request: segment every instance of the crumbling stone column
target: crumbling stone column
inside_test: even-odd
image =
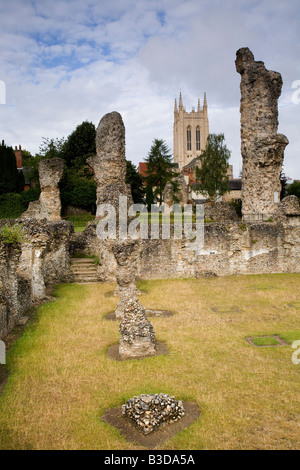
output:
[[[41,193],[38,201],[30,202],[27,211],[22,214],[22,218],[46,219],[50,221],[61,220],[61,209],[60,190],[58,185],[63,175],[64,169],[64,161],[59,158],[42,160],[39,165],[39,182],[40,180]]]
[[[235,64],[237,72],[241,74],[241,104],[240,108],[241,114],[241,149],[243,160],[242,193],[242,212],[244,221],[252,221],[267,220],[275,214],[280,198],[281,185],[279,180],[282,167],[284,150],[289,141],[283,134],[277,134],[278,124],[278,99],[281,93],[282,83],[282,76],[277,72],[267,70],[263,62],[254,60],[252,52],[247,48],[242,48],[237,51]]]
[[[136,265],[138,253],[138,241],[134,240],[124,240],[122,241],[117,241],[113,243],[112,250],[117,263],[116,272],[117,286],[114,295],[118,296],[122,296],[123,292],[128,292],[132,295],[137,295],[140,293],[135,284],[136,269]]]
[[[117,208],[119,207],[119,196],[127,196],[129,204],[132,204],[132,199],[130,186],[125,183],[126,173],[125,144],[125,127],[121,115],[117,112],[113,112],[106,115],[101,119],[96,132],[96,156],[90,157],[87,161],[93,170],[95,179],[97,184],[97,208],[96,217],[100,215],[98,207],[102,204],[110,204]]]
[[[121,358],[126,359],[142,357],[155,355],[156,351],[155,346],[155,336],[153,327],[151,323],[147,318],[145,312],[145,308],[134,298],[129,298],[126,302],[126,306],[124,309],[123,317],[119,327],[120,334],[119,353]]]

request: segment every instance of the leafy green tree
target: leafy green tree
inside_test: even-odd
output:
[[[13,148],[5,145],[4,140],[0,146],[0,194],[15,193],[20,193],[24,188],[24,176],[22,171],[18,171],[17,167],[15,154]]]
[[[64,158],[68,167],[78,169],[85,165],[86,165],[86,159],[90,156],[95,155],[96,151],[96,130],[94,124],[91,122],[85,121],[76,127],[76,128],[68,137],[62,147],[61,158]]]
[[[201,167],[196,167],[196,180],[199,181],[197,187],[197,191],[207,196],[213,203],[217,197],[221,196],[227,192],[229,192],[229,179],[227,175],[227,172],[229,164],[229,159],[231,154],[224,142],[224,134],[209,134],[207,141],[206,148],[199,158],[201,163]]]
[[[145,193],[146,197],[146,204],[149,212],[150,210],[151,212],[151,205],[154,204],[154,196],[152,186],[148,184],[146,187]]]
[[[61,199],[63,211],[67,205],[70,205],[82,208],[91,212],[95,214],[96,202],[96,182],[91,178],[84,177],[80,172],[73,169],[67,169],[60,183]]]
[[[299,199],[300,201],[300,181],[294,181],[294,182],[287,186],[287,191],[288,195],[296,195]]]
[[[58,139],[60,138],[48,138],[42,137],[43,141],[39,148],[39,156],[45,158],[49,159],[50,158],[61,158],[63,149],[65,144],[65,140],[64,138]]]
[[[131,187],[131,191],[134,203],[143,203],[145,192],[143,186],[143,179],[141,175],[140,175],[136,166],[130,161],[126,161],[126,184],[129,184]]]
[[[175,171],[175,166],[172,161],[172,157],[170,153],[170,150],[163,139],[154,139],[150,150],[146,159],[145,160],[147,164],[147,175],[145,178],[146,183],[152,187],[154,196],[159,196],[160,206],[162,202],[162,194],[166,184],[169,180],[173,185],[174,191],[178,190],[178,185],[173,180],[180,174]]]

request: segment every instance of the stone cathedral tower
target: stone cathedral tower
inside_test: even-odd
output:
[[[208,135],[209,135],[209,125],[207,111],[207,104],[206,93],[204,93],[204,100],[202,110],[200,106],[200,100],[198,99],[197,112],[193,107],[191,113],[187,112],[183,106],[182,97],[180,92],[179,103],[179,107],[177,107],[177,102],[175,98],[174,116],[173,137],[174,162],[178,164],[180,170],[203,152],[205,148]]]

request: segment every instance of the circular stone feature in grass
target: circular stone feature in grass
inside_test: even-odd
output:
[[[185,413],[178,421],[168,423],[162,427],[160,427],[149,434],[145,435],[138,430],[130,418],[122,414],[122,408],[120,407],[114,408],[107,410],[101,418],[104,422],[109,424],[118,430],[125,438],[129,442],[137,444],[149,449],[153,449],[163,444],[167,440],[171,438],[184,429],[188,427],[201,416],[201,412],[198,406],[195,402],[183,402],[182,403]]]
[[[167,310],[157,310],[145,309],[145,313],[147,317],[163,317],[161,318],[173,316],[175,314],[171,311]],[[111,312],[110,312],[103,317],[107,320],[115,321],[117,320],[116,318],[115,311]]]
[[[246,341],[252,346],[259,347],[271,347],[286,346],[290,344],[277,335],[260,335],[262,336],[245,337]]]
[[[109,346],[106,353],[109,358],[115,360],[119,361],[130,360],[134,359],[135,360],[145,359],[147,357],[154,357],[162,355],[169,355],[169,352],[165,344],[161,342],[156,342],[155,345],[155,352],[156,353],[151,356],[141,356],[132,358],[130,357],[121,357],[119,353],[119,343],[115,344]]]

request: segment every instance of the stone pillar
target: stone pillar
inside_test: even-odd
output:
[[[46,219],[50,221],[61,220],[61,209],[60,190],[58,185],[63,175],[64,169],[64,161],[59,158],[42,160],[39,165],[39,176],[41,191],[40,197],[38,201],[30,202],[27,211],[22,214],[22,218]]]
[[[241,74],[241,82],[240,86],[241,94],[241,149],[243,160],[242,191],[242,212],[244,221],[260,221],[267,220],[275,214],[280,198],[281,185],[279,180],[282,167],[284,150],[289,141],[283,134],[277,134],[278,124],[278,99],[281,93],[282,83],[281,75],[277,72],[267,70],[263,62],[255,61],[252,52],[247,48],[242,48],[237,51],[235,64],[237,72]]]
[[[106,115],[101,119],[96,132],[96,156],[90,157],[87,161],[93,170],[95,179],[97,184],[97,208],[96,217],[99,216],[99,206],[102,204],[112,204],[117,210],[119,206],[119,196],[127,196],[129,204],[132,204],[132,199],[130,186],[125,183],[126,173],[125,144],[125,127],[121,115],[117,112],[113,112]]]
[[[123,317],[119,327],[120,335],[119,351],[120,357],[126,359],[143,357],[148,356],[152,356],[156,354],[155,343],[155,336],[153,326],[147,318],[145,313],[145,309],[137,300],[132,298],[127,300],[126,306],[124,310]]]
[[[121,297],[124,292],[128,292],[133,295],[137,295],[141,292],[135,287],[136,265],[138,253],[138,240],[124,240],[122,241],[117,241],[113,243],[112,250],[117,263],[116,272],[117,286],[114,294]]]

